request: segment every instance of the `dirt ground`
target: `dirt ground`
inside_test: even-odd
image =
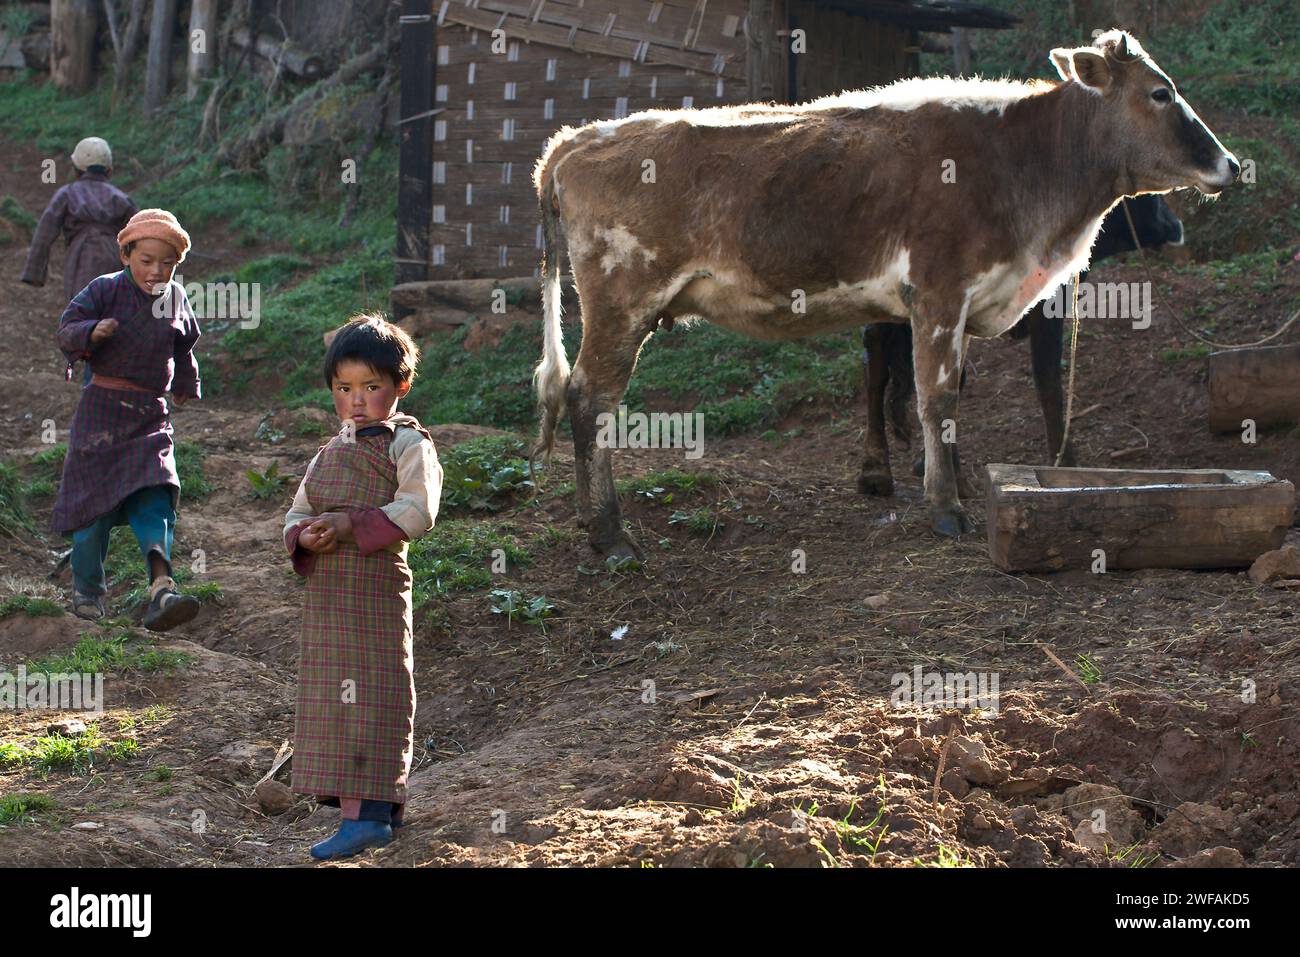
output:
[[[932,535],[909,452],[895,450],[897,496],[871,500],[855,490],[865,408],[861,395],[848,417],[811,408],[780,426],[804,431],[779,446],[751,437],[711,441],[698,462],[671,451],[622,451],[615,456],[619,478],[671,467],[708,473],[718,481],[669,505],[625,495],[625,513],[651,558],[643,573],[606,575],[577,535],[572,497],[549,497],[503,517],[525,538],[550,525],[559,531],[528,569],[507,571],[499,585],[545,595],[559,606],[546,631],[493,614],[486,592],[433,601],[418,622],[415,650],[418,711],[408,824],[391,845],[338,865],[897,866],[1279,866],[1300,864],[1300,731],[1296,718],[1300,592],[1253,583],[1242,571],[1003,574],[988,562],[982,499],[967,504],[981,531],[956,543]],[[300,593],[279,537],[287,501],[319,441],[295,428],[314,414],[275,409],[274,384],[240,402],[222,394],[174,412],[177,439],[203,443],[212,495],[181,507],[175,555],[202,548],[225,597],[158,645],[194,656],[190,666],[161,678],[108,678],[106,722],[162,705],[169,717],[139,726],[140,754],[84,774],[0,773],[0,794],[42,793],[56,804],[53,820],[0,828],[0,860],[24,865],[310,865],[305,848],[335,830],[339,812],[304,799],[273,816],[251,791],[292,731]],[[1252,340],[1276,327],[1300,286],[1300,262],[1285,266],[1280,289],[1194,279],[1163,258],[1148,265],[1104,265],[1094,280],[1155,281],[1155,325],[1142,332],[1117,319],[1091,322],[1080,342],[1076,410],[1096,406],[1075,423],[1081,466],[1255,468],[1300,481],[1300,443],[1289,429],[1262,433],[1254,447],[1206,431],[1205,359],[1161,357],[1194,344],[1168,317],[1196,303],[1213,307],[1216,339]],[[64,440],[78,388],[64,381],[52,334],[62,307],[56,279],[40,290],[17,284],[24,247],[5,246],[0,442],[5,460],[21,464],[40,449],[39,422],[53,417]],[[961,414],[964,463],[977,482],[985,462],[1042,462],[1046,450],[1024,344],[1002,339],[973,346]],[[891,677],[924,671],[996,673],[1001,687],[997,711],[893,708]],[[0,619],[0,655],[9,665],[68,647],[91,626],[70,616]],[[51,582],[51,543],[28,537],[0,553],[0,594],[67,595],[69,579]],[[32,182],[33,152],[4,144],[0,188],[38,214],[52,188]],[[244,472],[277,463],[290,480],[281,499],[253,499]],[[50,713],[0,713],[0,741],[25,741],[42,732]],[[696,536],[669,519],[675,509],[706,506],[725,518],[714,536]],[[1083,687],[1047,657],[1043,644],[1067,664],[1091,655],[1101,679]],[[197,272],[239,260],[196,235]],[[439,447],[484,430],[434,422]],[[267,412],[286,438],[272,445],[253,434]],[[561,445],[552,484],[572,477],[570,447]],[[791,572],[794,548],[806,550],[806,572]],[[52,501],[43,499],[34,516],[44,528]],[[158,765],[173,769],[165,784],[147,773]],[[200,347],[200,363],[213,362],[211,336]],[[1254,681],[1254,701],[1243,701],[1243,680]]]

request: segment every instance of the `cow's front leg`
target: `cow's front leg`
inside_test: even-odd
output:
[[[912,318],[915,371],[919,415],[924,433],[925,467],[924,484],[934,530],[940,534],[955,538],[974,529],[959,501],[958,464],[954,452],[957,435],[957,418],[961,373],[965,347],[966,302],[956,314],[950,304],[929,307],[918,298]]]
[[[950,450],[956,479],[959,498],[968,499],[976,497],[977,493],[961,465],[959,450],[960,446],[959,442],[954,438],[951,442],[945,443]],[[924,451],[922,455],[916,458],[913,465],[913,474],[918,477],[924,478],[926,461]],[[959,395],[964,388],[966,380],[965,359],[965,350],[969,342],[969,336],[965,336],[963,346],[962,370],[960,376],[958,389]]]

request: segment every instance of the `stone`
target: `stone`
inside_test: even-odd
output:
[[[291,789],[282,783],[274,780],[267,780],[260,783],[256,788],[254,793],[263,811],[269,815],[278,815],[289,809],[295,802],[295,797]]]
[[[1266,552],[1258,557],[1250,567],[1248,574],[1253,581],[1263,584],[1278,579],[1293,579],[1300,578],[1300,550],[1292,544],[1279,549]]]

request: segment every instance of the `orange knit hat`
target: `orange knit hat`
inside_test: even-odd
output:
[[[171,212],[156,208],[142,210],[135,214],[116,237],[120,248],[131,242],[146,238],[160,240],[167,243],[177,250],[179,256],[178,263],[183,262],[191,244],[189,234],[184,230]]]

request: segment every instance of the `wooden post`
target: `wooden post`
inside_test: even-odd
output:
[[[169,87],[171,60],[171,42],[176,16],[176,0],[153,0],[147,52],[145,97],[146,112],[153,112],[161,108]]]
[[[429,234],[432,218],[433,119],[435,80],[435,33],[430,0],[403,0],[400,22],[400,117],[398,232],[396,245],[395,284],[427,280],[429,261]],[[394,319],[401,318],[395,306]]]
[[[1257,429],[1300,421],[1300,344],[1249,348],[1213,352],[1209,358],[1209,427],[1214,432],[1242,431],[1244,419],[1253,420]]]
[[[754,102],[775,100],[779,102],[787,102],[793,92],[786,89],[784,44],[788,43],[788,38],[777,33],[786,26],[785,0],[750,0],[749,5],[746,62],[749,99]]]
[[[193,0],[192,4],[187,42],[188,60],[186,100],[191,101],[198,95],[203,79],[210,75],[216,62],[217,48],[218,0]]]
[[[58,87],[76,93],[86,93],[93,85],[95,35],[98,22],[98,4],[93,0],[52,0],[50,12],[51,22],[50,70],[52,82]]]
[[[969,32],[965,29],[960,27],[952,27],[952,45],[955,75],[962,76],[970,76],[971,70],[971,52]]]

